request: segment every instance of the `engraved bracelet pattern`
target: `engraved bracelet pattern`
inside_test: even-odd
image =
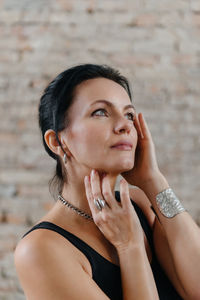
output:
[[[170,188],[168,188],[166,189],[158,194],[157,193],[156,200],[157,204],[159,209],[164,216],[168,218],[171,218],[182,212],[187,211],[183,206],[180,201],[176,196],[172,189]]]

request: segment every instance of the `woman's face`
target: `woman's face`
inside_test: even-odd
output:
[[[85,81],[77,86],[73,103],[68,111],[69,125],[64,131],[64,140],[70,152],[73,163],[77,164],[81,167],[90,169],[94,168],[100,172],[112,173],[117,175],[125,171],[132,169],[134,165],[135,150],[137,142],[137,134],[133,121],[135,113],[133,108],[124,108],[128,105],[132,105],[130,99],[126,91],[122,86],[111,80],[104,78],[97,78]],[[127,151],[111,148],[111,146],[124,139],[133,145],[132,149]],[[98,100],[105,100],[110,102],[110,106],[102,102],[95,102]]]

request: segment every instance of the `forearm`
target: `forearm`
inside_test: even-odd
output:
[[[124,300],[135,300],[139,299],[148,300],[155,300],[159,298],[156,286],[153,275],[147,256],[146,251],[142,247],[136,246],[132,246],[125,249],[118,251],[118,254],[120,263],[121,277],[122,279],[123,297]]]
[[[199,286],[200,270],[200,229],[192,218],[188,212],[183,212],[177,215],[172,218],[168,218],[162,215],[156,204],[156,195],[163,190],[169,187],[169,186],[165,178],[161,175],[155,180],[150,181],[143,186],[142,188],[151,202],[154,209],[165,232],[167,238],[175,268],[179,279],[181,283],[188,295],[198,295]]]

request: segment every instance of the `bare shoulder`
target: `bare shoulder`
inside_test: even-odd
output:
[[[65,262],[62,263],[67,265],[68,260],[63,258],[69,257],[69,260],[76,260],[84,269],[84,261],[85,255],[80,256],[80,251],[73,246],[70,242],[61,235],[57,235],[54,231],[42,228],[44,229],[40,229],[34,230],[22,239],[20,241],[17,246],[15,250],[14,256],[16,260],[16,263],[23,267],[23,264],[26,264],[28,259],[28,262],[34,261],[36,259],[43,259],[43,257],[52,253],[52,257],[58,257]],[[51,249],[51,253],[49,253],[49,249]]]
[[[149,224],[152,229],[153,229],[154,224],[155,220],[155,215],[151,208],[151,203],[150,201],[144,192],[140,188],[136,187],[130,187],[129,189],[129,193],[130,197],[140,208],[143,212],[146,217]]]
[[[47,299],[51,300],[56,299],[80,299],[83,292],[88,297],[84,299],[108,299],[98,286],[84,269],[74,253],[71,247],[66,246],[65,248],[59,246],[59,239],[52,239],[53,232],[45,230],[35,230],[23,238],[18,244],[15,250],[14,259],[16,270],[22,287],[28,300]],[[76,283],[79,282],[79,289],[76,288]]]
[[[46,261],[53,259],[52,260],[56,261],[58,257],[62,256],[62,251],[63,247],[59,247],[59,240],[55,238],[57,237],[52,235],[53,232],[46,230],[34,230],[22,239],[21,239],[16,248],[14,253],[15,265],[20,277],[21,277],[23,281],[26,276],[27,267],[31,267],[31,269],[34,269],[35,275],[38,270],[36,268],[42,261],[43,265]],[[70,257],[70,261],[74,256],[70,251],[70,247],[65,247],[65,255],[69,255],[67,256]],[[53,265],[51,262],[51,271],[54,272]]]

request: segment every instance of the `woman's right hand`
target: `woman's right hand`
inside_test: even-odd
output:
[[[96,170],[95,174],[91,174],[90,179],[87,175],[84,180],[85,184],[86,194],[93,218],[95,223],[99,229],[103,234],[115,247],[119,251],[124,249],[130,246],[139,246],[145,247],[143,230],[137,215],[133,206],[130,199],[128,184],[124,178],[120,182],[120,195],[121,203],[118,202],[113,195],[110,186],[109,175],[104,176],[101,182],[98,172]],[[106,205],[101,211],[95,206],[94,202],[94,198],[100,198],[106,200]]]

